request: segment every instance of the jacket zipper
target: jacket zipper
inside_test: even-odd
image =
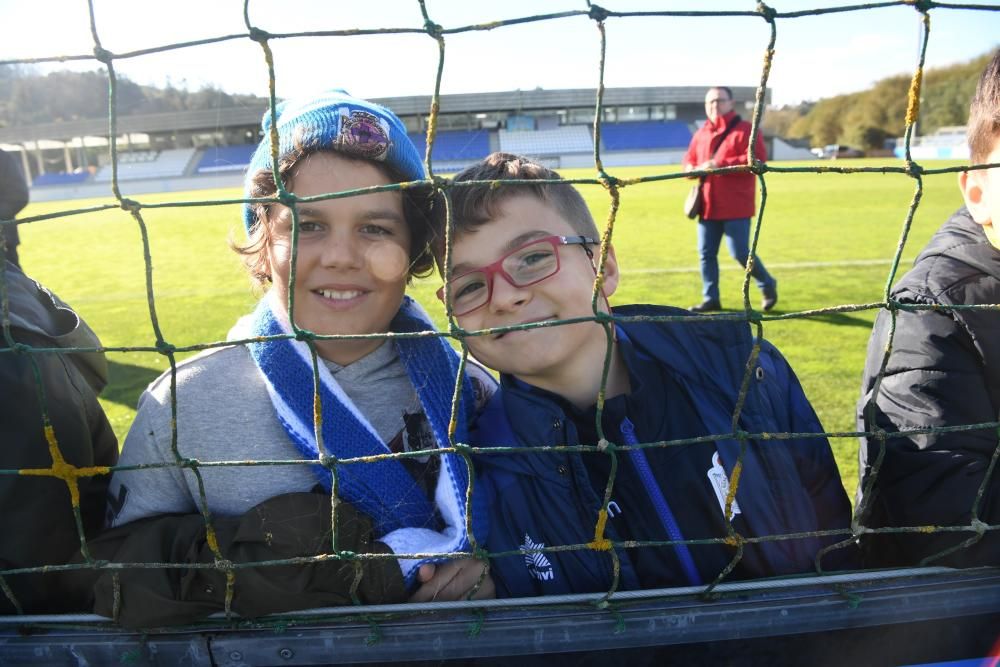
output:
[[[684,540],[683,536],[668,503],[654,477],[643,449],[633,449],[628,451],[629,457],[636,469],[658,517],[670,540],[679,542]],[[682,569],[691,585],[702,585],[702,581],[687,545],[682,543],[673,545]],[[639,441],[635,434],[635,427],[626,416],[619,427],[626,445],[638,445]]]

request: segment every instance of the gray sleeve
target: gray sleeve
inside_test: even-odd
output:
[[[180,512],[190,513],[198,510],[180,469],[175,466],[134,470],[118,470],[112,474],[108,494],[107,526],[114,527],[150,516]],[[147,391],[141,396],[136,417],[128,433],[118,463],[119,467],[153,463],[170,463],[175,460],[171,448],[170,406],[161,403]]]

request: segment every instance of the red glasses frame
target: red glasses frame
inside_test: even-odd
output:
[[[451,276],[450,283],[474,273],[481,273],[485,274],[487,289],[486,299],[480,304],[462,311],[455,310],[453,304],[450,308],[454,316],[464,316],[489,304],[492,299],[493,286],[496,275],[500,275],[510,284],[516,287],[525,287],[539,283],[557,274],[561,268],[561,259],[559,253],[559,247],[569,245],[579,245],[583,246],[588,255],[592,257],[592,252],[586,246],[599,244],[598,240],[585,236],[568,236],[552,235],[531,240],[513,249],[488,265],[467,271],[457,276]],[[512,255],[528,247],[540,243],[549,243],[553,248],[556,258],[556,266],[554,271],[540,278],[524,283],[518,283],[503,267],[503,263]],[[445,299],[445,285],[437,289],[437,295],[440,300],[448,305]]]

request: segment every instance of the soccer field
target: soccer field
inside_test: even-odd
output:
[[[757,253],[779,282],[780,301],[772,316],[881,300],[916,181],[901,174],[766,174],[768,197]],[[118,209],[48,219],[21,226],[21,257],[25,271],[74,306],[108,346],[156,346],[147,300],[142,240],[139,227],[129,213]],[[226,241],[244,235],[238,205],[142,209],[148,232],[156,313],[164,339],[174,347],[223,340],[237,317],[251,310],[256,299],[240,263]],[[688,306],[701,301],[694,223],[679,212],[690,181],[679,179],[624,187],[613,238],[624,277],[612,304],[640,302]],[[854,430],[854,410],[868,335],[876,311],[863,311],[764,322],[764,335],[783,351],[798,374],[826,429],[834,432]],[[125,438],[141,389],[170,365],[165,357],[155,352],[109,353],[111,384],[101,398],[120,442]],[[903,255],[901,275],[938,226],[961,204],[955,173],[923,177],[924,192]],[[722,249],[721,253],[723,306],[733,310],[742,308],[743,271]],[[132,196],[142,204],[206,201],[241,197],[240,189]],[[831,440],[850,496],[857,481],[856,439]],[[26,217],[104,205],[114,201],[109,192],[107,199],[33,204],[21,214]],[[440,282],[435,278],[416,282],[410,291],[442,325],[445,315],[433,294]],[[606,222],[611,198],[601,186],[580,186],[600,226]],[[676,171],[677,166],[610,169],[611,175],[626,178]],[[838,166],[878,166],[901,163],[888,159],[841,162]],[[593,177],[593,170],[565,170],[563,177]],[[751,302],[758,308],[760,295],[751,283]],[[954,163],[935,163],[926,167],[950,166]]]

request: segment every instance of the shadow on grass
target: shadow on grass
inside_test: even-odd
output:
[[[131,409],[135,409],[139,396],[146,388],[150,382],[160,375],[160,371],[142,366],[117,362],[109,358],[108,362],[109,370],[109,384],[100,395],[102,399],[122,405]]]
[[[844,313],[827,313],[809,317],[808,320],[821,322],[838,326],[847,326],[860,327],[871,330],[873,324],[873,318],[867,318],[855,316]]]
[[[859,327],[871,330],[873,326],[874,318],[869,318],[859,317],[844,313],[826,313],[822,314],[786,321],[797,322],[819,322],[836,326],[844,326]],[[745,312],[741,309],[731,308],[724,308],[719,311],[714,312],[721,314]],[[779,308],[774,308],[766,314],[771,315],[782,315],[786,312]],[[774,324],[772,322],[764,324]]]

